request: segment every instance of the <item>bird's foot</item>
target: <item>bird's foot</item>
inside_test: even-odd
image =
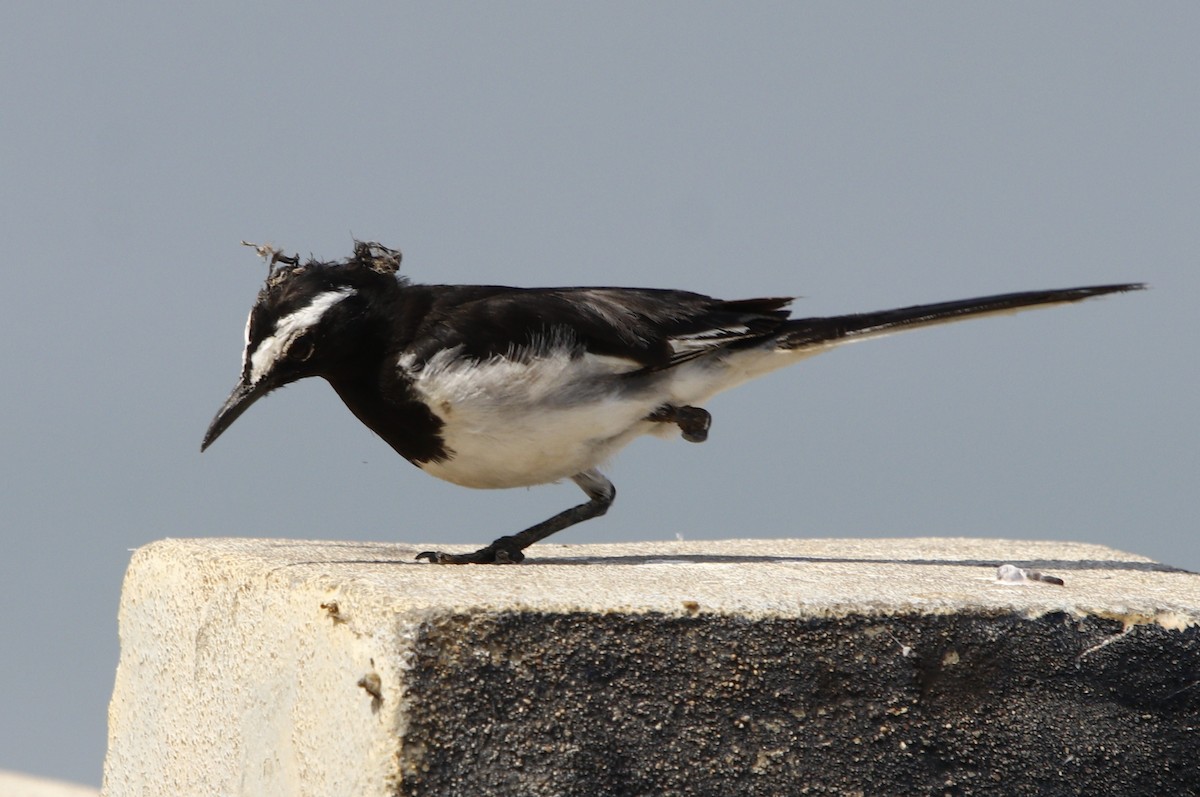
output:
[[[690,442],[703,442],[707,439],[712,420],[711,414],[702,408],[690,406],[663,405],[648,416],[647,420],[657,422],[674,423],[680,428],[683,439]]]
[[[494,543],[469,554],[453,554],[436,551],[427,551],[419,553],[416,557],[417,560],[426,560],[435,564],[514,564],[522,562],[525,557],[521,550],[502,547],[497,547]]]

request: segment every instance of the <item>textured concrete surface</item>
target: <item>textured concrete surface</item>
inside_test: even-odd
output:
[[[434,795],[1021,794],[1200,794],[1200,577],[1100,546],[984,540],[769,540],[593,546],[537,545],[528,564],[505,567],[439,567],[410,561],[427,546],[220,539],[162,541],[135,553],[120,607],[122,654],[112,703],[105,795],[189,794]],[[998,584],[997,564],[1042,570],[1066,583]]]

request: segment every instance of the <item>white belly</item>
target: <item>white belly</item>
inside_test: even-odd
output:
[[[435,356],[419,371],[411,371],[416,391],[444,423],[441,432],[450,454],[445,461],[422,463],[423,470],[446,481],[477,488],[507,488],[556,482],[602,464],[640,434],[678,435],[674,425],[644,420],[663,404],[698,405],[719,391],[799,359],[799,352],[781,353],[763,349],[738,352],[729,358],[705,358],[657,373],[651,378],[631,382],[626,376],[640,367],[630,360],[588,354],[572,358],[565,350],[524,361],[503,359],[470,362],[457,359],[453,350]]]
[[[573,359],[566,352],[525,362],[506,360],[466,363],[440,354],[414,375],[416,390],[443,422],[442,435],[451,455],[444,461],[421,464],[425,472],[451,482],[477,488],[503,488],[543,484],[564,479],[601,464],[637,436],[655,430],[656,425],[643,420],[659,405],[653,391],[628,391],[619,376],[637,368],[631,361],[590,355]]]
[[[502,488],[537,485],[561,480],[602,464],[637,436],[651,430],[652,424],[640,422],[651,410],[640,405],[632,410],[615,403],[602,412],[593,407],[564,411],[505,413],[503,425],[474,423],[468,411],[452,412],[443,431],[446,444],[452,453],[448,460],[421,464],[425,471],[444,480],[475,488]]]

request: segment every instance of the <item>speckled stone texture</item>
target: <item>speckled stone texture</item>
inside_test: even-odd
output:
[[[137,552],[122,601],[122,654],[112,709],[104,794],[613,795],[1182,795],[1200,792],[1200,577],[1106,548],[1078,544],[926,539],[922,540],[770,540],[533,548],[529,564],[501,567],[451,567],[408,563],[421,546],[245,540],[164,541]],[[996,583],[995,567],[1005,562],[1062,577],[1066,585]]]
[[[1119,794],[1176,795],[1200,792],[1200,636],[1140,625],[1114,645],[1086,652],[1124,632],[1121,622],[1055,613],[1032,620],[996,614],[805,620],[607,615],[481,615],[444,618],[427,626],[417,648],[411,685],[423,699],[414,701],[403,759],[409,779],[405,794],[643,795],[926,794]]]

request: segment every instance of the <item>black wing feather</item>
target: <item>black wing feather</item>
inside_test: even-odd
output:
[[[660,289],[591,288],[528,289],[478,286],[452,291],[449,286],[434,286],[439,298],[426,315],[409,350],[422,361],[444,349],[458,347],[461,356],[481,360],[496,357],[517,357],[545,346],[547,341],[568,341],[587,352],[625,358],[651,369],[668,367],[697,354],[691,351],[680,357],[671,341],[692,336],[711,336],[709,349],[747,340],[765,340],[778,333],[787,318],[788,297],[725,301],[690,292]]]

